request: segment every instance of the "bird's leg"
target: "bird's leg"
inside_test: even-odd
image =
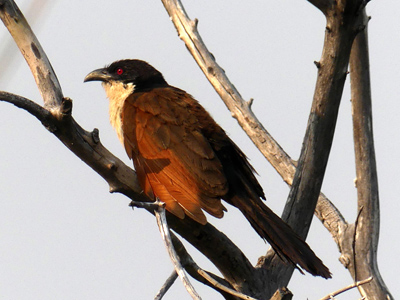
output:
[[[157,196],[156,199],[154,202],[148,202],[138,201],[132,200],[129,205],[130,206],[134,209],[134,207],[143,208],[155,211],[157,211],[161,208],[163,208],[165,207],[165,203],[161,201]]]

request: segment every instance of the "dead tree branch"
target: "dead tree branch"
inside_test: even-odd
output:
[[[346,287],[340,289],[320,299],[321,300],[327,300],[334,299],[334,297],[338,295],[356,287],[359,287],[365,284],[370,282],[373,278],[372,277],[368,278],[368,279],[356,282]]]
[[[168,223],[167,225],[166,215],[165,204],[160,202],[159,206],[154,210],[156,217],[158,226],[163,240],[166,247],[171,260],[173,263],[175,271],[178,275],[182,282],[184,286],[193,299],[197,300],[201,300],[201,298],[196,291],[193,286],[190,282],[181,265],[180,260],[173,246],[170,233]]]
[[[166,281],[154,298],[154,300],[161,300],[173,284],[178,277],[177,272],[176,274],[175,269],[167,279]]]
[[[236,300],[241,299],[233,295],[237,294],[241,296],[246,297],[246,295],[238,293],[235,291],[228,281],[215,275],[215,274],[202,270],[195,262],[187,251],[182,242],[171,232],[171,236],[174,248],[177,253],[179,257],[183,267],[185,268],[186,272],[198,281],[208,286],[221,293],[222,296],[227,300]],[[203,276],[200,271],[207,273],[207,275]],[[211,276],[212,280],[208,280]],[[221,288],[222,285],[226,288]]]
[[[256,299],[242,293],[236,291],[232,287],[227,281],[211,273],[206,271],[199,267],[186,250],[183,245],[178,239],[176,239],[174,245],[181,259],[183,265],[188,273],[194,278],[206,285],[207,285],[221,293],[226,299],[233,299],[256,300]]]
[[[12,1],[0,0],[0,17],[14,39],[30,68],[45,104],[45,107],[50,109],[60,107],[60,104],[63,97],[61,87],[54,72],[49,72],[52,68],[49,60],[41,47],[36,47],[39,43],[35,35],[16,4]]]
[[[289,195],[282,217],[288,224],[292,226],[301,237],[306,238],[320,192],[329,156],[334,134],[340,102],[346,77],[352,43],[356,35],[364,24],[358,13],[359,1],[345,0],[341,1],[334,1],[324,13],[326,17],[326,28],[324,45],[321,59],[317,65],[318,69],[318,76],[311,110],[298,164]],[[282,265],[278,282],[287,284],[291,276],[290,268]],[[282,264],[275,256],[274,261],[278,264]]]
[[[349,232],[345,232],[343,239],[350,239],[353,243],[355,247],[341,247],[342,251],[342,255],[349,258],[347,266],[355,282],[359,281],[362,278],[372,277],[373,280],[363,285],[358,287],[361,295],[369,299],[392,299],[392,298],[379,272],[377,260],[377,253],[379,233],[380,216],[378,182],[373,133],[371,89],[368,43],[368,37],[367,26],[358,34],[355,40],[351,51],[350,62],[351,91],[353,122],[353,128],[356,168],[356,183],[358,199],[358,203],[359,219],[356,226],[354,226],[355,234],[353,235]],[[363,23],[367,25],[368,19],[365,9],[363,9],[361,15],[363,19]],[[357,256],[351,253],[356,250]]]

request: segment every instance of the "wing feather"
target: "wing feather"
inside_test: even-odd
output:
[[[220,198],[227,193],[228,187],[221,163],[215,154],[210,144],[201,132],[198,121],[188,106],[185,97],[190,97],[189,95],[180,93],[173,89],[156,89],[149,93],[134,93],[126,101],[122,112],[124,143],[129,157],[133,158],[139,177],[143,177],[140,182],[146,194],[158,197],[165,203],[168,210],[180,218],[184,218],[184,213],[204,225],[207,221],[202,209],[219,218],[223,216],[224,207],[221,203]]]

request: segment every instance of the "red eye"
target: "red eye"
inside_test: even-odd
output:
[[[118,68],[116,71],[116,72],[118,75],[122,75],[124,72],[125,71],[121,68]]]

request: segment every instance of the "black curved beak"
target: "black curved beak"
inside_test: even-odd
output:
[[[84,82],[95,81],[99,81],[106,82],[112,79],[112,77],[105,68],[100,68],[102,69],[97,69],[91,72],[84,78]]]

